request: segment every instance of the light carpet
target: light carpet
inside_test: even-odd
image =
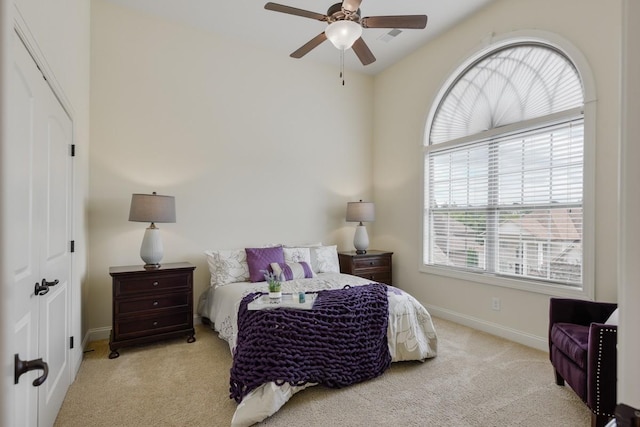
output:
[[[438,356],[425,362],[397,362],[379,378],[338,390],[315,386],[298,393],[277,413],[260,424],[266,426],[444,426],[477,427],[506,426],[547,427],[551,426],[582,427],[590,425],[590,412],[570,388],[555,385],[553,371],[546,353],[533,349],[441,319],[433,318],[438,335]],[[71,385],[55,424],[60,427],[89,426],[229,426],[236,406],[229,396],[229,372],[231,361],[228,345],[206,326],[196,327],[196,343],[188,344],[184,338],[144,346],[121,349],[119,358],[110,360],[107,340],[90,343],[75,382]]]

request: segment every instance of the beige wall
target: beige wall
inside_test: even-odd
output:
[[[422,178],[422,147],[427,117],[433,101],[445,80],[463,61],[486,44],[488,39],[519,30],[534,30],[554,33],[577,47],[586,58],[594,77],[597,95],[595,208],[596,225],[595,297],[599,300],[616,301],[618,244],[615,231],[618,221],[617,192],[619,142],[621,10],[621,1],[545,0],[499,0],[375,78],[374,147],[374,199],[379,209],[376,220],[375,246],[394,251],[395,282],[412,293],[436,314],[542,348],[546,346],[549,296],[501,287],[468,282],[419,272],[421,262]],[[500,297],[502,310],[491,311],[491,297]]]
[[[640,313],[637,309],[637,303],[640,299],[640,274],[637,265],[640,254],[640,226],[638,222],[638,213],[640,209],[640,193],[637,186],[640,181],[640,170],[637,165],[640,158],[640,147],[637,142],[640,138],[640,123],[637,118],[640,107],[640,83],[637,78],[640,73],[640,53],[637,48],[640,38],[640,29],[637,24],[640,19],[640,4],[635,0],[623,0],[623,9],[624,33],[623,40],[623,70],[621,127],[622,131],[621,144],[620,226],[619,293],[620,320],[618,332],[618,402],[640,409],[640,367],[638,363],[638,355],[640,351],[640,343],[637,338],[640,328]]]
[[[160,225],[165,251],[164,262],[187,261],[195,264],[195,298],[208,286],[209,276],[202,251],[211,248],[235,248],[272,243],[298,243],[316,241],[338,244],[348,250],[353,234],[353,225],[344,222],[347,201],[370,198],[372,177],[373,80],[367,76],[350,71],[345,87],[340,84],[338,60],[333,68],[283,57],[100,0],[93,0],[92,9],[90,225],[91,244],[89,270],[90,291],[87,306],[90,329],[99,335],[111,327],[111,285],[108,266],[140,264],[139,249],[146,224],[127,221],[131,194],[156,192],[176,196],[177,223]]]

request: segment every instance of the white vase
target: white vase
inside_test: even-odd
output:
[[[282,295],[281,291],[273,292],[270,291],[269,294],[269,298],[273,300],[281,299]]]
[[[368,248],[369,244],[369,240],[366,228],[362,223],[356,227],[356,231],[354,237],[354,246],[358,254],[364,254]]]
[[[163,246],[159,229],[152,223],[151,226],[146,228],[140,251],[140,256],[145,263],[145,267],[159,267],[163,256]]]

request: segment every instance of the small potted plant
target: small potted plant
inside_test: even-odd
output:
[[[281,284],[279,276],[275,273],[271,271],[264,271],[264,276],[266,281],[268,282],[269,296],[270,299],[281,299],[282,294],[281,293]]]

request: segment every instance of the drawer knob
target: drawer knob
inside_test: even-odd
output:
[[[153,284],[154,288],[156,286],[158,286],[159,282],[158,281],[154,281]]]
[[[373,266],[374,264],[373,260],[372,262],[371,260],[369,263],[370,266]]]
[[[156,322],[155,320],[153,323],[153,326],[157,326],[158,324],[157,320]]]
[[[158,301],[154,301],[152,305],[154,306],[158,306]]]

